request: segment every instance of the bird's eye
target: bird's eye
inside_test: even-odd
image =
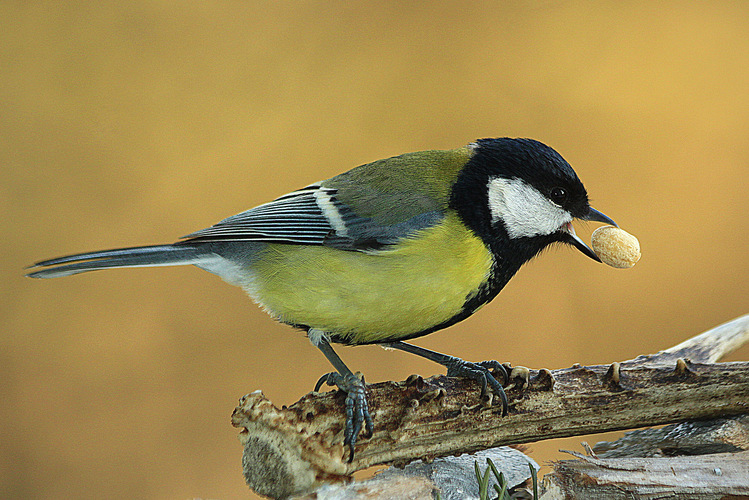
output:
[[[567,198],[567,192],[564,188],[560,187],[555,187],[551,189],[549,197],[556,205],[562,206]]]

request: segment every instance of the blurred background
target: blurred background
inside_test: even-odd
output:
[[[0,3],[0,200],[4,239],[0,254],[0,498],[252,498],[241,477],[241,450],[229,418],[239,396],[260,388],[278,406],[298,400],[330,366],[299,332],[274,322],[235,288],[196,268],[159,268],[109,271],[44,282],[23,278],[23,267],[38,260],[81,251],[167,242],[292,190],[363,163],[410,151],[454,148],[483,137],[528,136],[552,145],[571,163],[587,187],[594,205],[640,239],[644,257],[634,269],[624,271],[597,264],[571,248],[555,248],[522,269],[495,301],[467,320],[415,343],[471,360],[496,359],[536,368],[605,363],[653,353],[749,311],[747,192],[749,185],[749,5],[745,2],[385,2],[4,2]],[[362,346],[338,350],[344,361],[374,382],[443,372],[440,367],[407,354]],[[617,435],[612,434],[530,444],[530,454],[541,463],[564,457],[557,450]],[[586,240],[596,224],[576,228]],[[746,346],[730,359],[749,359]]]

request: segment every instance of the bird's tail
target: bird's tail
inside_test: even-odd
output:
[[[211,253],[200,246],[184,245],[156,245],[118,249],[78,254],[42,261],[30,266],[31,269],[44,268],[32,271],[26,276],[34,278],[52,278],[66,276],[94,270],[124,267],[143,267],[194,264],[204,261]]]

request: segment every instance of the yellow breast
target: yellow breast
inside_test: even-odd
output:
[[[342,251],[326,247],[271,244],[251,268],[252,280],[244,285],[245,290],[271,314],[286,323],[305,325],[343,337],[349,342],[356,344],[403,337],[422,331],[448,320],[461,311],[463,304],[488,279],[494,259],[482,241],[463,225],[456,213],[449,213],[442,223],[415,234],[389,249],[369,253]]]

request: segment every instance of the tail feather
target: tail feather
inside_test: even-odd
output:
[[[47,269],[39,269],[31,272],[26,276],[34,278],[52,278],[66,276],[94,270],[124,267],[143,267],[191,264],[199,262],[206,257],[207,252],[199,247],[183,245],[158,245],[152,246],[135,247],[77,254],[38,262],[29,268],[33,269],[44,267]]]

